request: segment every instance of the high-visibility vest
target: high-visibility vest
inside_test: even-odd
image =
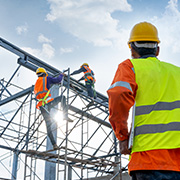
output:
[[[83,66],[86,70],[84,73],[84,77],[86,82],[89,81],[90,83],[90,81],[94,83],[95,83],[96,80],[95,79],[91,69],[87,66]]]
[[[180,148],[180,84],[180,68],[171,64],[164,62],[159,61],[156,57],[149,57],[145,59],[132,59],[131,61],[133,65],[135,74],[135,78],[138,86],[137,93],[135,98],[136,104],[135,114],[134,131],[134,141],[132,149],[132,153],[137,152],[150,150],[157,149],[171,149]]]
[[[50,90],[48,89],[47,88],[47,77],[38,77],[37,81],[36,82],[34,88],[34,92],[37,100],[38,99],[39,101],[36,107],[37,108],[39,109],[39,106],[43,106],[49,102],[53,100],[53,98],[51,98]]]

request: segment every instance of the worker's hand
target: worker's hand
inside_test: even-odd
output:
[[[62,73],[63,76],[68,76],[64,73]]]
[[[131,153],[131,150],[128,149],[128,138],[127,140],[121,141],[119,141],[119,145],[120,153],[126,155]]]

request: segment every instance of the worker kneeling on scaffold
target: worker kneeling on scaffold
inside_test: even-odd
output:
[[[54,107],[59,103],[61,102],[61,107],[62,105],[64,119],[69,121],[71,122],[73,121],[69,118],[68,117],[67,109],[66,100],[65,96],[59,96],[55,98],[53,98],[51,97],[50,88],[53,84],[57,84],[61,82],[63,78],[64,74],[65,73],[61,73],[58,77],[54,77],[48,76],[48,75],[45,69],[41,67],[39,67],[36,71],[36,76],[37,74],[38,78],[35,84],[34,88],[34,92],[37,100],[39,101],[36,107],[38,110],[39,108],[45,120],[46,124],[47,132],[48,136],[50,139],[54,149],[57,149],[58,147],[55,140],[51,129],[52,119],[49,114],[50,110]]]

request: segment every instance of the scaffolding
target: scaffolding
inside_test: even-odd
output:
[[[60,94],[66,96],[68,107],[68,116],[74,121],[71,123],[61,119],[61,109],[60,105],[54,108],[53,116],[53,120],[58,119],[54,130],[57,138],[57,143],[59,150],[53,150],[48,139],[44,119],[36,107],[37,102],[33,92],[34,86],[30,84],[28,88],[16,85],[12,81],[14,77],[22,67],[35,72],[39,66],[45,68],[50,76],[56,76],[62,72],[5,40],[0,37],[0,46],[9,51],[17,56],[17,62],[18,66],[9,80],[1,79],[0,82],[0,154],[0,166],[4,173],[2,178],[7,179],[22,179],[39,180],[43,179],[50,180],[65,180],[100,179],[122,179],[122,172],[127,172],[127,165],[122,165],[123,158],[120,156],[118,144],[108,119],[109,112],[108,109],[108,101],[107,97],[97,91],[97,98],[92,106],[87,107],[91,100],[88,96],[85,86],[69,76],[70,69],[65,70],[68,75],[64,78],[63,83],[54,86],[55,94]]]

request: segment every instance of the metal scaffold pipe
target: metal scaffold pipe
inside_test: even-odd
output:
[[[48,136],[45,126],[45,119],[40,111],[36,109],[37,101],[34,92],[34,84],[29,84],[29,88],[21,86],[16,86],[12,83],[15,76],[20,69],[24,67],[32,72],[36,72],[38,67],[45,68],[49,76],[55,77],[63,72],[40,59],[26,52],[15,45],[0,37],[0,46],[17,56],[17,61],[18,67],[9,80],[0,84],[1,88],[0,95],[1,95],[0,102],[1,111],[0,118],[1,123],[0,130],[0,149],[13,153],[13,161],[12,166],[11,179],[27,179],[30,177],[35,179],[58,180],[85,179],[98,178],[102,179],[106,177],[111,178],[118,172],[122,172],[119,166],[122,161],[118,161],[121,157],[118,152],[117,139],[112,134],[112,128],[108,120],[109,113],[108,104],[108,98],[104,95],[97,91],[97,96],[92,106],[88,107],[91,99],[88,95],[85,85],[70,76],[70,67],[65,71],[66,75],[61,83],[56,86],[56,92],[53,97],[61,96],[65,96],[68,116],[72,121],[71,123],[61,118],[62,108],[61,103],[54,107],[54,112],[50,113],[52,122],[56,123],[53,130],[56,142],[59,149],[54,150]],[[58,114],[58,122],[55,121],[55,114]],[[7,108],[9,113],[6,112]]]

